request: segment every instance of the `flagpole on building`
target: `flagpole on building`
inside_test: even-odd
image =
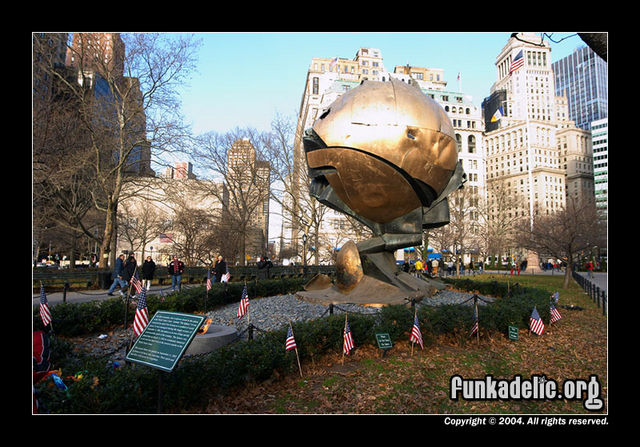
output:
[[[294,348],[296,353],[297,361],[299,368],[300,376],[303,377],[301,366],[298,353],[297,346]],[[291,321],[289,318],[289,323],[292,335],[295,337],[292,327]]]

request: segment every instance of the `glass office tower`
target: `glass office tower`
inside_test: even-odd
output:
[[[577,127],[587,130],[591,130],[591,122],[607,118],[608,96],[608,80],[607,63],[588,47],[576,48],[573,53],[564,58],[552,63],[555,80],[555,96],[567,96],[569,108],[569,119],[574,121]]]

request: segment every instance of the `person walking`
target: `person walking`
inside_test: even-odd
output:
[[[419,277],[422,275],[423,271],[423,264],[421,259],[418,259],[415,264],[416,276]]]
[[[586,265],[586,267],[588,271],[588,276],[589,278],[593,278],[593,262],[590,260],[589,260]]]
[[[116,260],[114,268],[114,280],[108,291],[107,295],[113,296],[113,292],[118,285],[120,286],[120,294],[123,295],[125,287],[127,286],[127,282],[123,278],[124,263],[125,255],[121,254]]]
[[[184,263],[178,259],[178,258],[175,254],[172,260],[168,267],[168,272],[171,276],[172,282],[172,291],[175,291],[176,289],[181,290],[181,277],[184,272]]]
[[[147,256],[142,266],[142,273],[143,285],[147,291],[150,289],[156,267],[155,262],[153,261],[151,256]]]
[[[128,283],[130,283],[132,278],[133,278],[137,267],[137,262],[134,253],[130,253],[130,254],[126,261],[124,265],[123,272],[123,279]],[[134,291],[134,298],[137,294]]]
[[[216,262],[214,269],[215,277],[215,282],[221,282],[222,280],[222,276],[226,274],[227,272],[227,265],[222,256],[223,255],[219,255]]]
[[[439,263],[437,258],[434,257],[431,262],[432,268],[432,272],[434,277],[436,277],[437,276]]]

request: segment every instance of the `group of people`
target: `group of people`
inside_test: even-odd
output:
[[[134,252],[130,253],[125,261],[125,254],[121,254],[116,260],[114,268],[114,280],[109,289],[107,294],[113,297],[113,293],[118,286],[120,287],[120,294],[124,295],[127,288],[135,274],[138,267]],[[156,265],[151,256],[147,256],[141,268],[139,277],[142,277],[142,285],[147,289],[149,289],[155,273]]]
[[[424,273],[427,273],[434,276],[437,276],[439,264],[439,260],[435,258],[432,258],[431,261],[422,261],[422,259],[417,259],[414,264],[414,270],[417,277]],[[403,265],[403,271],[410,272],[411,268],[410,264],[405,261]]]
[[[130,253],[125,261],[125,254],[121,254],[116,260],[114,268],[114,279],[106,295],[113,296],[115,289],[119,286],[121,295],[124,296],[127,289],[138,268],[134,253]],[[186,267],[184,263],[175,254],[172,260],[167,267],[168,273],[171,278],[171,287],[172,291],[181,290],[181,279]],[[149,290],[156,271],[156,265],[151,256],[147,256],[140,270],[139,278],[141,277],[143,288]],[[222,282],[224,277],[228,272],[227,265],[221,255],[217,257],[213,270],[215,277],[215,282]]]

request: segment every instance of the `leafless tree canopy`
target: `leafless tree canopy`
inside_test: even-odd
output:
[[[565,273],[564,287],[568,286],[576,255],[595,246],[605,247],[607,242],[606,228],[604,222],[593,203],[580,203],[568,198],[565,209],[555,213],[542,216],[536,216],[533,223],[533,229],[529,231],[529,225],[521,225],[518,233],[517,240],[520,245],[539,254],[540,256],[553,257],[564,261],[567,265]]]
[[[103,41],[89,39],[89,34],[75,33],[76,45],[68,46],[67,51],[74,61],[71,67],[60,67],[47,58],[37,60],[40,70],[52,79],[57,94],[47,102],[34,108],[34,175],[38,182],[43,183],[45,179],[52,179],[49,183],[55,184],[53,173],[62,174],[66,182],[69,177],[59,169],[49,167],[63,166],[74,170],[74,175],[82,177],[82,184],[88,186],[84,193],[90,195],[93,208],[103,213],[102,235],[95,235],[85,227],[84,233],[100,242],[100,267],[106,267],[116,229],[116,215],[124,184],[130,180],[132,171],[140,176],[141,157],[146,157],[148,163],[152,151],[162,160],[161,153],[182,149],[188,130],[179,114],[177,87],[183,84],[195,66],[198,43],[193,36],[147,33],[122,35],[124,54],[109,50]],[[34,37],[34,53],[46,53],[46,48],[37,48],[42,42]],[[77,226],[82,227],[81,213],[74,212]],[[33,198],[35,202],[45,199],[45,195]],[[41,168],[48,163],[49,169]],[[64,135],[64,139],[55,137]]]

